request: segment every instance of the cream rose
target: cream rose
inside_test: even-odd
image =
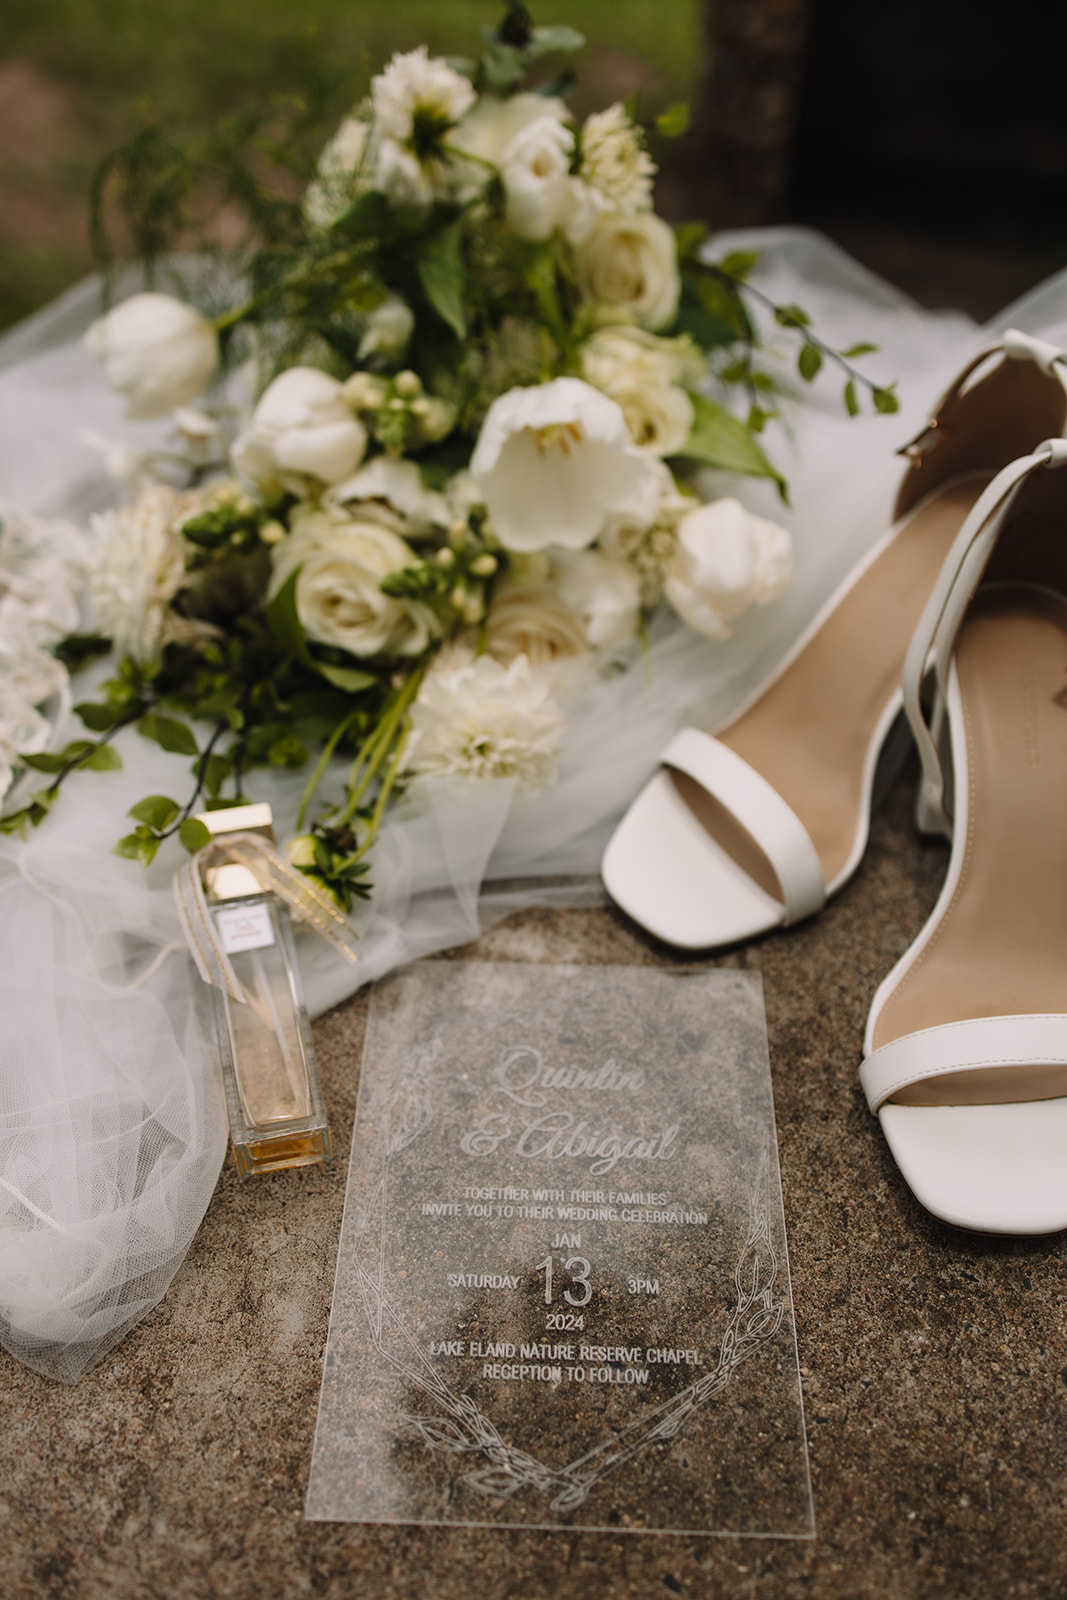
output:
[[[271,596],[277,593],[297,570],[296,597],[297,613],[309,640],[339,647],[360,658],[419,655],[441,630],[433,610],[422,603],[391,598],[381,591],[381,581],[392,573],[415,564],[418,558],[404,540],[381,524],[349,516],[340,508],[304,507],[293,513],[291,533],[272,549]]]
[[[505,579],[495,589],[485,625],[485,650],[505,666],[523,654],[535,668],[582,655],[589,646],[581,618],[567,606],[558,588],[549,582],[510,582]]]
[[[791,543],[789,534],[778,525],[749,513],[737,500],[728,497],[685,513],[679,522],[677,551],[665,584],[666,598],[690,626],[714,640],[728,638],[738,617],[751,605],[765,605],[778,598],[787,588],[791,575]]]
[[[680,290],[676,243],[672,229],[650,211],[628,216],[608,211],[599,215],[584,239],[575,248],[578,285],[585,300],[631,317],[644,328],[655,330],[668,325],[676,315]]]

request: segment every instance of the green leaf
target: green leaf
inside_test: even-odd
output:
[[[679,454],[684,458],[722,469],[774,480],[784,500],[786,496],[785,483],[745,425],[717,403],[697,394],[692,394],[695,417],[693,431]]]
[[[188,725],[174,718],[150,711],[142,716],[137,723],[138,731],[146,738],[160,745],[164,750],[178,754],[194,756],[198,754],[198,747],[194,736]]]
[[[512,89],[522,76],[524,71],[524,56],[522,51],[506,44],[495,43],[483,58],[483,68],[487,87],[496,92],[505,94]]]
[[[749,276],[760,260],[760,251],[735,251],[727,254],[719,263],[720,270],[732,278],[743,280]]]
[[[417,267],[419,279],[430,305],[461,340],[465,338],[467,329],[463,298],[466,281],[466,272],[462,248],[462,219],[457,220],[429,237],[419,252]]]
[[[375,685],[379,681],[373,674],[357,669],[352,669],[316,663],[316,670],[333,685],[347,693],[353,694]]]
[[[212,836],[205,824],[196,817],[188,817],[180,826],[178,836],[182,844],[191,855],[210,844]]]
[[[232,771],[232,762],[228,757],[212,753],[207,759],[203,767],[202,779],[205,792],[210,797],[217,796],[222,784]],[[199,763],[194,765],[194,775],[198,772]]]
[[[850,347],[841,353],[844,359],[854,359],[872,353],[876,353],[880,347],[875,344],[867,342],[860,342]]]
[[[85,759],[84,764],[87,769],[95,771],[117,771],[122,769],[123,763],[121,755],[110,745],[101,743],[94,746],[90,755]]]
[[[854,380],[850,378],[845,385],[843,398],[848,415],[854,417],[859,414],[860,408]]]
[[[269,603],[266,614],[267,622],[271,632],[286,652],[311,671],[319,670],[308,649],[305,633],[297,611],[296,590],[301,570],[299,566],[291,575]]]
[[[123,717],[123,708],[117,705],[94,703],[82,703],[74,706],[74,711],[90,731],[97,732],[110,731]]]
[[[67,763],[60,754],[46,752],[37,754],[23,754],[18,757],[19,763],[32,770],[52,774],[61,770]]]
[[[149,828],[142,826],[133,833],[123,837],[113,847],[112,853],[124,858],[138,860],[144,868],[151,864],[157,852],[161,841]]]
[[[808,340],[801,347],[798,355],[797,364],[800,375],[805,382],[812,382],[823,365],[823,358],[819,348]]]
[[[534,28],[524,52],[528,62],[533,62],[551,53],[572,53],[584,47],[586,41],[583,35],[576,30],[566,25],[549,25]]]
[[[395,229],[395,219],[391,205],[384,194],[376,190],[369,190],[358,197],[353,203],[333,224],[333,231],[353,240],[379,237],[390,234]]]
[[[687,132],[691,123],[691,110],[687,102],[676,102],[670,106],[656,118],[655,125],[657,132],[665,138],[679,138]]]
[[[899,411],[899,400],[894,391],[894,386],[876,387],[872,389],[872,399],[876,412],[886,415],[894,414]]]
[[[180,812],[181,808],[174,800],[162,795],[151,795],[138,802],[130,808],[127,814],[135,820],[144,824],[155,832],[162,832],[173,822]]]
[[[802,329],[810,326],[811,318],[801,307],[794,305],[776,307],[774,314],[776,322],[782,327],[794,329]]]
[[[707,224],[690,222],[681,224],[675,229],[676,247],[679,260],[695,256],[708,236]]]

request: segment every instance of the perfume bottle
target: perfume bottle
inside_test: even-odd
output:
[[[213,989],[221,1062],[234,1158],[242,1176],[329,1161],[331,1146],[301,986],[289,910],[273,891],[264,889],[248,866],[230,862],[207,868],[202,879],[214,928],[247,1000],[241,1004],[220,987]],[[217,839],[231,833],[260,833],[274,841],[270,805],[255,804],[199,814],[199,819]]]

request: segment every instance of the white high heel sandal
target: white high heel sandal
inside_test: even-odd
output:
[[[653,935],[684,949],[706,949],[734,943],[809,916],[852,877],[865,849],[878,759],[901,706],[900,673],[908,642],[956,534],[994,475],[1040,440],[1064,432],[1067,392],[1058,349],[1021,333],[1012,332],[974,359],[946,393],[922,435],[902,451],[913,462],[897,497],[895,524],[822,611],[763,690],[717,737],[690,728],[679,733],[663,755],[661,770],[638,796],[609,843],[602,865],[605,887],[620,907]]]
[[[947,880],[926,927],[877,991],[869,1017],[861,1081],[899,1167],[916,1196],[934,1215],[961,1228],[990,1233],[1037,1235],[1067,1228],[1067,471],[1067,440],[1056,438],[1003,471],[977,503],[948,558],[909,650],[904,677],[904,702],[922,757],[921,820],[953,840]],[[930,724],[920,703],[920,686],[932,654],[938,686]]]

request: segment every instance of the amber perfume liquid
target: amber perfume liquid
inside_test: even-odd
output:
[[[211,909],[219,939],[247,999],[242,1005],[221,988],[214,991],[223,1074],[235,1161],[243,1176],[329,1160],[330,1141],[299,978],[288,908],[271,892],[218,901]]]

